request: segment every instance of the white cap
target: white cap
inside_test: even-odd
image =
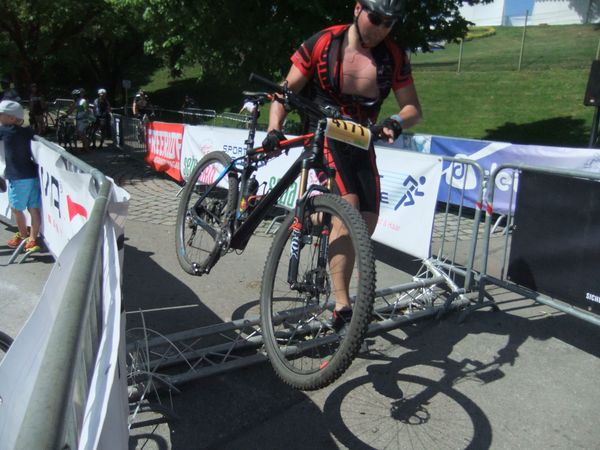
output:
[[[10,100],[4,100],[0,102],[0,113],[9,115],[18,118],[16,119],[24,120],[24,111],[22,106],[17,102]]]

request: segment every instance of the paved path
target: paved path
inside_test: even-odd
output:
[[[599,331],[591,325],[496,289],[492,291],[502,311],[478,310],[460,325],[455,314],[440,321],[428,321],[369,338],[369,353],[361,355],[342,378],[332,386],[309,394],[288,388],[276,378],[267,363],[186,384],[179,393],[164,394],[160,401],[173,410],[179,419],[132,429],[130,443],[131,449],[352,448],[597,448],[600,437],[598,419],[600,358]],[[261,273],[271,238],[259,231],[243,255],[227,255],[209,276],[197,278],[184,274],[177,264],[172,243],[178,185],[147,170],[139,162],[105,150],[82,157],[108,174],[132,194],[130,214],[126,227],[124,298],[130,329],[140,324],[142,315],[148,327],[168,333],[255,314]],[[30,308],[41,289],[40,277],[52,266],[48,260],[1,268],[0,326],[16,332],[23,314],[6,315],[9,308],[22,312]],[[406,280],[406,274],[378,261],[379,287],[389,286],[394,280]],[[137,417],[137,423],[159,417],[148,412]],[[0,237],[3,243],[12,230],[0,225]],[[6,261],[6,252],[0,249],[1,262]]]

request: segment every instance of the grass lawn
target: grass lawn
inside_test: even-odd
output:
[[[511,27],[496,27],[496,35],[464,42],[460,73],[457,73],[459,44],[448,44],[445,49],[426,54],[412,54],[413,73],[424,112],[424,121],[409,131],[420,133],[531,144],[580,147],[587,147],[595,108],[582,106],[591,64],[597,53],[600,36],[600,28],[594,25],[570,25],[566,26],[540,26],[527,28],[521,71],[517,71],[523,28]],[[156,104],[169,108],[178,108],[186,93],[195,97],[203,108],[237,112],[242,102],[241,90],[257,88],[249,85],[232,88],[209,80],[197,81],[201,72],[198,68],[189,68],[181,79],[171,81],[166,70],[159,70],[146,86]],[[383,105],[381,117],[397,112],[394,100],[390,96]],[[268,114],[265,109],[261,121],[266,122]]]

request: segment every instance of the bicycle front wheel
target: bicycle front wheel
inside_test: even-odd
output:
[[[302,219],[293,224],[294,216],[290,214],[275,236],[265,267],[261,296],[261,326],[265,350],[276,373],[284,382],[298,389],[309,390],[319,389],[335,381],[348,368],[358,352],[367,331],[373,305],[375,282],[375,269],[372,245],[365,223],[357,210],[339,196],[324,194],[308,199]],[[339,238],[328,245],[333,223],[341,224],[347,232],[342,238],[354,254],[354,258],[349,258],[345,271],[350,277],[349,295],[352,301],[352,316],[343,332],[337,330],[332,315],[335,304],[335,289],[340,290],[337,263],[328,260],[328,252],[333,252],[332,245],[340,245]],[[292,255],[299,254],[297,276],[290,281],[289,275]],[[292,228],[301,229],[300,241],[293,240]]]
[[[220,255],[221,239],[235,211],[235,205],[238,190],[237,175],[233,172],[229,172],[217,183],[218,178],[230,165],[232,160],[226,153],[217,151],[208,154],[197,164],[189,178],[180,199],[177,215],[175,236],[177,257],[180,265],[188,273],[195,275],[201,275],[208,272]]]

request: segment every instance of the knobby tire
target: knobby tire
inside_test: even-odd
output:
[[[210,188],[215,179],[225,168],[231,164],[231,158],[224,152],[210,152],[197,163],[184,188],[180,199],[177,214],[175,239],[176,251],[179,264],[188,273],[194,275],[201,275],[205,272],[198,273],[197,267],[204,265],[219,243],[204,229],[192,221],[191,217],[193,212],[215,231],[220,231],[222,227],[227,226],[235,210],[238,188],[237,175],[232,172],[224,177],[221,181],[202,202],[198,203],[200,196]]]
[[[260,303],[261,328],[265,350],[276,373],[287,385],[304,390],[314,390],[327,386],[343,374],[358,353],[367,331],[372,311],[375,287],[375,268],[372,245],[365,223],[357,210],[339,196],[324,194],[309,198],[302,221],[305,244],[300,253],[300,265],[297,278],[303,280],[316,279],[315,274],[322,274],[322,270],[315,266],[316,257],[311,251],[319,248],[320,239],[327,235],[323,230],[323,218],[329,215],[339,218],[347,229],[355,255],[353,278],[350,295],[355,296],[351,321],[344,337],[340,337],[331,327],[331,317],[335,300],[331,285],[330,268],[327,262],[325,282],[316,283],[322,287],[316,295],[299,292],[290,288],[287,277],[290,258],[290,228],[294,219],[293,214],[289,214],[274,238],[264,270]]]

